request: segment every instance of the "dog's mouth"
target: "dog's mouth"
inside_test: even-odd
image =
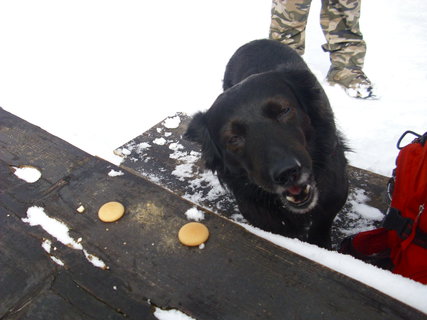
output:
[[[309,185],[305,185],[303,186],[293,186],[286,189],[283,193],[283,195],[287,201],[297,206],[302,206],[308,202],[309,202],[312,197],[312,193],[311,191],[312,187]]]
[[[281,190],[280,197],[284,206],[290,210],[296,213],[305,213],[312,209],[316,205],[318,196],[317,195],[317,189],[314,184],[303,184],[301,185],[294,185],[287,187]]]

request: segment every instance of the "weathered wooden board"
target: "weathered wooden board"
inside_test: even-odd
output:
[[[204,222],[212,233],[204,249],[183,247],[177,240],[177,233],[180,227],[188,221],[184,213],[194,205],[163,188],[122,169],[123,175],[113,177],[108,175],[111,169],[120,169],[100,159],[91,156],[40,129],[0,109],[0,251],[0,319],[154,319],[152,307],[175,308],[197,319],[360,319],[362,314],[366,319],[424,319],[425,315],[368,287],[272,244],[249,233],[239,226],[201,207],[205,214]],[[70,230],[69,235],[81,244],[86,251],[104,261],[108,269],[98,268],[86,259],[83,251],[65,246],[39,226],[30,226],[24,222],[28,207],[40,206],[47,215],[65,223]],[[97,219],[97,210],[102,204],[111,200],[121,201],[126,207],[126,215],[117,222],[106,224]],[[10,167],[24,164],[37,165],[43,177],[30,185],[15,176]],[[51,239],[53,249],[48,253],[40,246],[45,239]],[[82,203],[86,209],[83,214],[76,213],[76,208]],[[61,260],[65,266],[56,265],[51,256]]]
[[[26,217],[28,208],[32,206],[42,206],[48,215],[66,223],[71,229],[70,234],[75,238],[82,237],[84,242],[91,242],[90,236],[86,237],[77,229],[82,229],[92,235],[91,224],[100,226],[94,215],[76,215],[75,206],[81,200],[63,198],[61,192],[70,188],[70,184],[79,180],[80,172],[86,172],[89,177],[92,173],[90,169],[97,165],[108,171],[110,164],[97,159],[40,129],[0,109],[0,252],[0,319],[117,319],[126,317],[133,318],[156,319],[152,313],[152,306],[147,301],[130,296],[122,280],[113,273],[95,267],[86,260],[82,251],[70,249],[59,242],[38,226],[32,227],[20,220]],[[17,178],[13,173],[12,166],[31,165],[40,169],[42,176],[40,180],[31,184]],[[58,266],[40,246],[45,238],[52,240],[52,247],[58,248],[51,254],[65,262],[65,267]],[[87,246],[90,253],[99,252],[95,241]],[[88,201],[87,212],[96,212]],[[90,197],[100,191],[95,189],[86,195]],[[112,287],[117,285],[117,291]]]
[[[186,114],[177,113],[114,151],[124,158],[121,166],[160,185],[189,200],[224,216],[240,219],[234,198],[220,186],[218,180],[210,173],[204,170],[199,146],[182,138],[190,119]],[[350,190],[349,200],[335,220],[332,231],[332,241],[335,246],[346,236],[353,233],[379,226],[382,219],[382,214],[387,208],[386,186],[388,178],[371,172],[349,166]],[[378,210],[373,215],[367,216],[359,209],[366,205]]]

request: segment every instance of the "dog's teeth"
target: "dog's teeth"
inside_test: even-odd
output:
[[[307,185],[304,191],[306,195],[307,194],[310,192],[311,188],[311,186],[309,185]]]
[[[286,198],[289,202],[296,203],[297,203],[296,199],[292,196],[288,196],[290,195],[286,196]]]

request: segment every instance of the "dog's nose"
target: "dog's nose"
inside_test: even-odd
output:
[[[298,163],[291,161],[293,162],[286,163],[282,163],[271,170],[271,175],[274,183],[276,184],[283,185],[287,185],[292,184],[298,180],[301,174],[301,167]]]

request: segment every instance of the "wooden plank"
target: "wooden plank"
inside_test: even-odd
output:
[[[2,154],[2,160],[12,166],[27,165],[35,166],[43,171],[49,166],[49,175],[42,178],[49,183],[54,183],[67,176],[74,168],[85,164],[92,156],[77,148],[64,148],[64,141],[33,125],[29,126],[27,122],[21,121],[17,121],[15,116],[7,112],[0,108],[0,147]],[[24,153],[28,156],[23,160],[19,155]],[[0,184],[1,188],[4,185]]]
[[[3,319],[29,318],[33,319],[74,318],[79,314],[84,318],[99,319],[125,317],[132,319],[155,319],[152,313],[153,306],[178,309],[198,320],[209,319],[359,319],[361,314],[370,319],[424,319],[425,315],[405,305],[355,281],[257,237],[235,224],[205,209],[198,207],[205,215],[204,224],[209,228],[211,235],[204,249],[183,247],[177,240],[177,231],[187,220],[185,212],[195,205],[158,186],[125,170],[121,176],[111,177],[107,172],[120,169],[100,159],[84,155],[85,161],[68,162],[67,149],[71,157],[79,153],[69,143],[56,141],[56,146],[62,149],[62,159],[50,152],[45,154],[45,162],[50,163],[54,157],[61,164],[53,164],[52,174],[49,165],[43,166],[42,180],[32,184],[23,184],[10,170],[7,177],[11,185],[0,193],[0,208],[15,217],[14,222],[26,229],[30,237],[10,241],[12,247],[27,246],[29,241],[36,243],[34,251],[47,255],[40,246],[42,239],[49,238],[57,249],[50,253],[63,261],[64,267],[54,265],[54,280],[46,289],[42,288],[27,304],[15,306],[15,312],[0,315]],[[69,235],[80,242],[86,251],[101,259],[109,268],[104,270],[91,264],[81,250],[73,249],[61,244],[39,226],[30,227],[21,221],[29,206],[41,206],[48,216],[64,222],[70,229]],[[19,146],[2,141],[0,155],[1,172],[8,172],[9,154],[15,154],[14,161],[30,162],[34,154],[42,154],[41,150],[50,150],[50,140],[58,139],[47,135],[29,148],[31,152],[27,153],[24,139]],[[101,204],[111,200],[121,201],[126,207],[126,215],[117,222],[106,224],[98,220],[97,211]],[[24,127],[35,136],[46,135],[40,129],[15,118]],[[14,236],[2,224],[0,233],[8,237]],[[82,203],[86,209],[83,214],[77,214],[75,210]],[[51,176],[56,175],[62,163],[64,175],[60,178]],[[4,111],[0,110],[0,128],[3,128],[2,117]]]
[[[49,260],[49,258],[40,249],[40,244],[34,241],[31,234],[24,224],[18,221],[17,217],[0,206],[0,223],[1,227],[0,238],[0,298],[0,319],[4,314],[12,313],[27,303],[34,296],[46,289],[52,281],[55,267]]]
[[[116,154],[124,158],[121,166],[134,173],[148,179],[197,204],[224,216],[240,219],[237,206],[232,195],[220,188],[216,177],[204,170],[199,146],[182,138],[191,119],[187,114],[178,113],[161,122],[139,136],[115,150]],[[381,212],[385,212],[388,205],[386,191],[388,178],[365,170],[350,166],[348,170],[350,183],[350,190],[349,199],[335,220],[332,230],[332,242],[335,247],[344,237],[350,235],[353,229],[359,231],[378,227],[382,222]],[[361,203],[371,206],[379,210],[376,217],[366,217],[358,211],[357,206]],[[179,126],[168,127],[168,123],[178,123],[179,118]]]
[[[58,193],[84,166],[89,172],[92,163],[99,161],[86,153],[66,143],[62,140],[16,117],[0,108],[0,220],[1,224],[0,243],[2,253],[0,260],[0,319],[110,319],[123,318],[126,314],[120,311],[120,307],[129,312],[130,318],[156,319],[152,313],[152,305],[138,301],[134,301],[125,294],[100,302],[101,296],[92,295],[90,285],[103,284],[101,290],[107,291],[105,283],[121,283],[120,279],[115,280],[115,276],[110,273],[101,272],[82,258],[82,251],[77,255],[79,259],[72,259],[78,272],[65,268],[76,287],[81,274],[88,276],[90,284],[87,290],[80,289],[72,291],[70,285],[65,285],[57,271],[64,272],[64,268],[57,266],[40,245],[45,238],[53,241],[52,246],[59,247],[54,256],[59,257],[77,254],[53,238],[39,227],[30,227],[21,220],[30,206],[38,205],[44,207],[52,195],[58,198]],[[31,165],[40,169],[42,176],[40,180],[31,184],[17,178],[13,173],[12,166]],[[75,207],[63,206],[59,209],[68,213],[61,219],[66,222],[70,213],[75,214]],[[111,285],[107,292],[114,291]]]
[[[71,305],[61,297],[49,291],[44,291],[33,299],[32,299],[30,304],[26,305],[22,310],[15,314],[8,315],[5,319],[24,319],[26,320],[37,319],[54,320],[59,319],[70,320],[79,319],[86,320],[93,319],[80,313]]]

